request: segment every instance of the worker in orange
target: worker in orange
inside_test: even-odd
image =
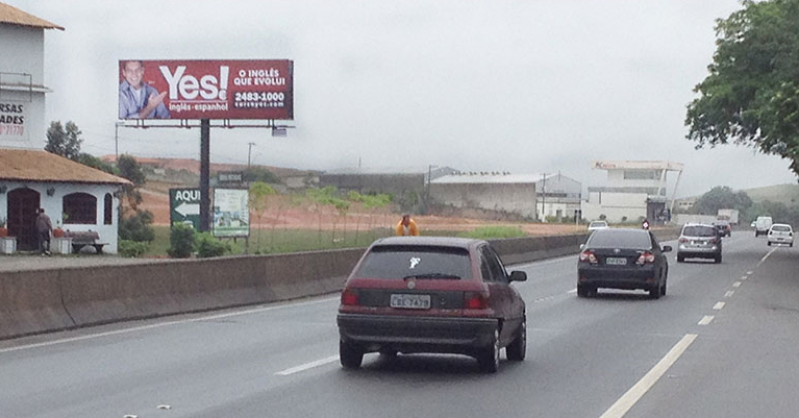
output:
[[[403,214],[402,218],[395,228],[395,234],[398,236],[419,236],[419,230],[417,225],[415,221],[411,218],[409,214]]]

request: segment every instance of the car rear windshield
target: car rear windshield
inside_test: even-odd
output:
[[[772,226],[772,228],[773,231],[784,232],[789,232],[793,229],[789,226],[776,225]]]
[[[607,229],[608,230],[598,230],[594,232],[587,242],[587,246],[593,248],[623,248],[650,249],[652,246],[648,232],[641,230]]]
[[[592,227],[600,227],[608,225],[604,222],[591,222],[589,226]]]
[[[449,279],[453,280],[466,279],[471,279],[471,265],[468,251],[463,248],[454,247],[426,246],[387,245],[373,247],[366,257],[354,276],[358,278],[381,278],[390,279],[412,277],[420,279]]]
[[[713,227],[701,226],[685,226],[683,229],[682,235],[686,236],[699,237],[712,237],[716,236],[717,232]]]

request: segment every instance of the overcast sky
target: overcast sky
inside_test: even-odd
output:
[[[248,143],[253,141],[252,160],[258,164],[307,169],[329,170],[362,167],[369,170],[426,169],[428,165],[449,166],[466,171],[508,171],[518,174],[560,172],[589,186],[602,185],[607,172],[590,169],[591,160],[668,160],[685,164],[677,196],[699,195],[720,184],[739,189],[797,182],[786,161],[734,145],[698,151],[686,138],[685,109],[694,96],[692,88],[704,78],[715,48],[714,19],[727,17],[741,5],[733,0],[698,0],[398,1],[263,1],[182,1],[2,0],[7,3],[66,28],[46,31],[45,84],[55,91],[47,96],[47,120],[75,121],[83,132],[83,151],[96,155],[113,154],[118,102],[118,59],[289,59],[294,61],[295,119],[287,137],[274,139],[266,129],[211,130],[211,159],[215,162],[247,163]],[[119,150],[138,156],[199,158],[199,130],[122,128],[119,132]]]

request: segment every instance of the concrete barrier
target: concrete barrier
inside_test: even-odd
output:
[[[272,302],[340,291],[351,270],[363,254],[364,248],[256,256],[242,256],[192,260],[175,260],[155,263],[144,261],[135,264],[64,268],[56,270],[36,270],[0,273],[0,339],[114,322]],[[516,264],[577,253],[588,234],[520,238],[491,241],[506,264]],[[655,231],[661,241],[677,236],[678,230]]]

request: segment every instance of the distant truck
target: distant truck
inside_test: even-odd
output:
[[[739,221],[739,211],[734,209],[718,209],[717,220],[727,220],[730,224],[734,225],[738,225]]]

